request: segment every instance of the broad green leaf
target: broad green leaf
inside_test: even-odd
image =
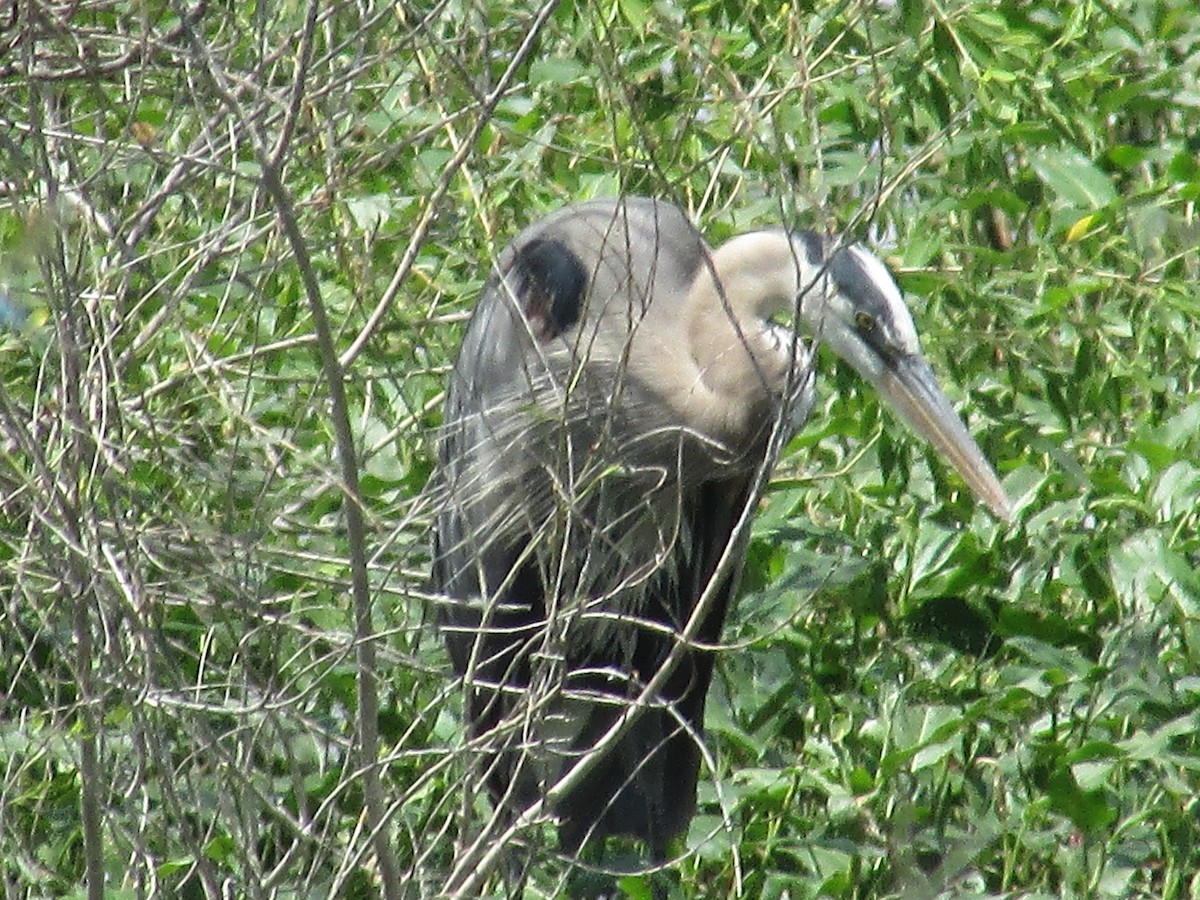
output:
[[[1060,150],[1049,148],[1041,148],[1030,155],[1030,164],[1039,178],[1055,193],[1062,204],[1079,209],[1100,209],[1115,201],[1117,194],[1110,178],[1081,153],[1071,149]]]
[[[538,59],[531,67],[530,80],[533,84],[567,84],[583,77],[586,68],[575,58],[555,56],[547,58]]]
[[[622,15],[625,19],[634,29],[639,30],[645,29],[650,20],[650,5],[642,0],[616,0]]]

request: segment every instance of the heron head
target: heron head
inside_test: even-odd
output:
[[[1010,501],[992,468],[954,410],[921,351],[916,328],[901,291],[885,264],[860,244],[838,246],[829,237],[803,231],[793,237],[800,274],[799,317],[816,339],[825,343],[879,391],[891,407],[920,435],[928,440],[1000,519],[1011,522],[1013,515]]]

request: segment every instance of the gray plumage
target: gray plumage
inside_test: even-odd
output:
[[[486,778],[495,801],[514,813],[538,800],[595,745],[661,667],[717,569],[746,505],[773,426],[782,413],[798,426],[812,405],[812,374],[806,347],[772,318],[789,311],[884,392],[915,427],[932,439],[1001,517],[1010,514],[1003,489],[931,378],[907,310],[886,268],[860,246],[839,247],[813,233],[755,232],[712,250],[679,208],[660,201],[633,197],[567,206],[525,230],[500,255],[467,330],[449,385],[436,480],[444,496],[435,534],[433,581],[445,598],[440,621],[454,665],[466,684],[466,714],[471,734],[487,738]],[[584,777],[552,806],[565,850],[612,833],[641,839],[659,859],[694,814],[705,700],[723,622],[736,586],[742,548],[734,548],[739,564],[716,585],[694,640],[651,703]]]

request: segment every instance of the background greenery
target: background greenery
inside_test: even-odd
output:
[[[1200,895],[1200,222],[1200,16],[1192,0],[1048,2],[578,2],[226,3],[95,0],[0,7],[0,728],[0,873],[8,897],[427,897],[441,891],[470,822],[487,810],[464,775],[459,699],[429,619],[427,481],[444,380],[461,327],[498,248],[522,226],[565,201],[626,191],[679,202],[714,240],[769,222],[848,228],[889,256],[912,300],[930,357],[1018,504],[1018,524],[1002,526],[831,357],[822,357],[822,402],[786,453],[763,507],[708,717],[713,760],[689,842],[663,882],[674,897],[1184,897]],[[528,896],[587,890],[587,880],[542,847]],[[622,879],[630,897],[649,896],[651,876]]]

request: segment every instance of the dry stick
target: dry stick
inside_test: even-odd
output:
[[[102,900],[104,893],[104,855],[99,792],[99,771],[97,736],[102,728],[100,711],[102,707],[93,696],[92,669],[94,664],[89,602],[98,602],[95,582],[79,571],[78,560],[73,560],[70,592],[73,606],[73,627],[76,643],[76,675],[81,706],[80,771],[81,822],[84,842],[85,880],[88,900]],[[71,452],[65,455],[72,467],[87,468],[79,457],[89,453],[84,445],[88,436],[80,406],[79,346],[76,341],[73,307],[76,298],[64,296],[64,306],[58,329],[63,365],[62,382],[67,416],[75,431],[69,440]],[[72,471],[71,490],[76,491],[84,477],[81,470]],[[81,537],[73,523],[65,523],[74,540],[79,541]],[[81,509],[80,498],[75,496],[73,505]],[[70,290],[64,285],[64,295]]]
[[[23,415],[10,404],[6,393],[0,390],[0,422],[4,422],[8,435],[32,463],[44,492],[46,507],[39,510],[35,497],[30,496],[29,515],[45,524],[48,540],[56,537],[64,542],[63,557],[69,574],[65,588],[72,608],[72,629],[76,644],[74,660],[81,727],[79,738],[80,811],[84,853],[84,883],[88,900],[102,900],[104,893],[104,855],[97,740],[102,721],[99,704],[94,701],[91,668],[95,663],[88,600],[98,601],[94,579],[88,580],[92,562],[84,545],[80,525],[84,520],[77,491],[83,476],[76,467],[87,430],[79,405],[78,346],[73,337],[75,329],[70,308],[75,299],[65,296],[69,287],[60,279],[63,295],[63,312],[56,322],[62,366],[61,382],[65,416],[70,426],[63,439],[70,442],[66,453],[51,465],[40,442],[30,433]],[[54,265],[55,274],[61,276],[61,265]],[[72,460],[69,469],[61,460]]]
[[[345,391],[343,367],[340,363],[320,290],[290,196],[280,177],[288,144],[280,141],[272,155],[253,121],[241,114],[240,105],[228,88],[226,79],[194,30],[188,28],[188,36],[219,97],[246,128],[262,171],[261,184],[275,205],[281,228],[294,255],[313,319],[318,350],[329,391],[330,409],[345,496],[345,516],[355,617],[355,635],[358,670],[357,684],[359,747],[367,824],[375,851],[385,898],[398,900],[402,893],[384,822],[385,800],[378,770],[378,707],[370,591],[366,565],[365,534],[358,477],[356,451]],[[310,0],[297,59],[291,112],[298,107],[297,99],[305,84],[312,53],[314,30],[321,4],[316,0]],[[293,118],[290,114],[283,131],[289,130]]]
[[[276,204],[279,220],[297,261],[317,333],[318,347],[329,389],[332,416],[346,496],[345,516],[351,560],[352,594],[354,599],[356,652],[358,664],[357,693],[360,762],[362,766],[366,814],[387,898],[399,898],[401,889],[383,818],[386,802],[378,772],[378,700],[370,591],[366,563],[365,535],[358,478],[356,451],[344,386],[344,369],[340,364],[319,287],[289,195],[279,175],[288,143],[282,133],[274,155],[267,159],[260,141],[255,141],[256,154],[262,159],[263,185]],[[313,29],[320,3],[310,2],[298,68],[306,67],[311,55]],[[306,72],[297,71],[295,109]]]
[[[549,17],[557,6],[560,0],[546,0],[529,26],[525,37],[502,76],[480,106],[478,119],[444,169],[438,184],[430,194],[395,273],[365,325],[349,348],[343,353],[339,361],[342,366],[350,365],[374,334],[411,269],[433,221],[435,209],[449,189],[454,176],[478,142],[479,135],[490,121],[495,107],[506,93]]]
[[[84,541],[83,526],[86,520],[82,493],[94,474],[95,440],[84,412],[80,338],[76,313],[78,296],[69,277],[61,231],[55,233],[54,253],[46,255],[47,284],[59,286],[62,302],[55,324],[61,366],[62,414],[67,426],[62,436],[65,451],[56,468],[66,470],[66,477],[61,480],[47,464],[40,450],[31,456],[36,461],[50,501],[66,515],[53,528],[65,535],[70,552],[65,553],[68,574],[63,587],[72,608],[72,629],[75,640],[75,665],[80,723],[79,746],[80,812],[84,862],[83,879],[88,900],[102,900],[105,890],[104,851],[100,789],[98,737],[103,727],[102,701],[93,695],[93,646],[90,604],[100,605],[94,570]],[[31,92],[30,109],[33,135],[40,138],[39,174],[46,185],[49,208],[54,209],[60,195],[43,130],[42,101],[50,108],[50,98],[37,86]]]

